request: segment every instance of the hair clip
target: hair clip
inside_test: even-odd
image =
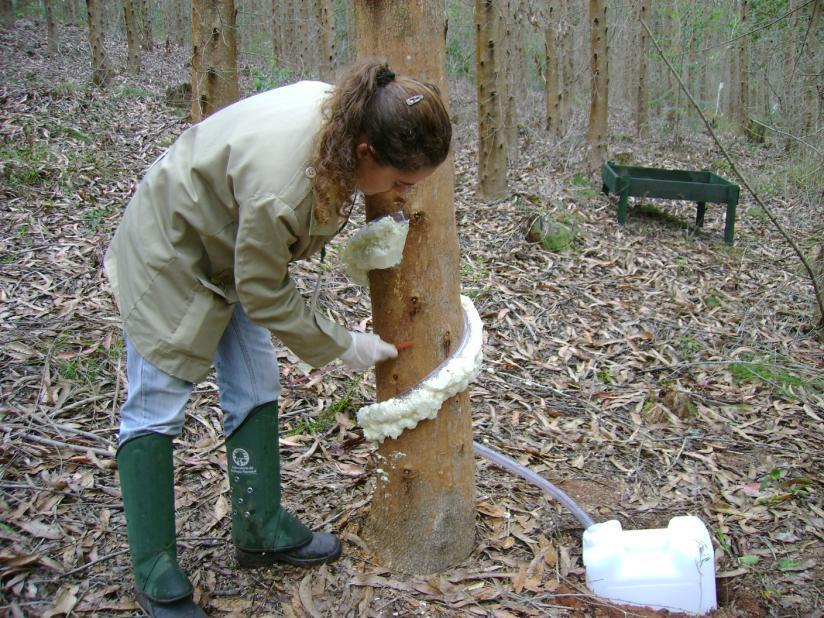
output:
[[[413,106],[418,103],[424,99],[424,96],[420,94],[416,94],[407,98],[405,101],[407,106]]]

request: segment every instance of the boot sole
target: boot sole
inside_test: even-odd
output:
[[[144,594],[138,591],[136,594],[136,598],[141,608],[151,617],[157,616],[159,613],[167,617],[178,616],[181,618],[208,618],[204,611],[195,604],[191,595],[169,602],[158,602],[152,600]]]
[[[298,558],[291,556],[285,552],[260,553],[254,552],[248,552],[236,548],[236,560],[240,568],[258,568],[280,564],[287,564],[295,566],[306,567],[319,565],[336,561],[341,555],[343,549],[339,546],[334,553],[322,557],[307,559]]]

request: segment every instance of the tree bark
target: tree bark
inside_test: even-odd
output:
[[[235,101],[239,98],[239,92],[237,68],[236,13],[233,0],[192,0],[192,7],[192,121],[197,122]]]
[[[152,19],[151,6],[148,0],[139,0],[140,4],[140,10],[143,28],[142,31],[143,46],[145,50],[150,51],[154,48],[153,35],[153,23]]]
[[[15,14],[13,0],[0,0],[0,23],[4,29],[13,29],[15,22]]]
[[[801,136],[813,136],[821,117],[824,98],[824,88],[821,83],[822,61],[821,25],[824,12],[824,0],[817,0],[809,9],[810,14],[804,48],[802,55],[802,66],[805,67],[804,74],[802,97],[802,124],[800,132]]]
[[[749,113],[749,70],[747,37],[740,37],[736,43],[737,57],[737,100],[735,117],[738,124],[738,129],[740,133],[746,133],[748,125]],[[748,20],[748,0],[738,0],[739,4],[740,32],[743,33],[747,31],[749,25]]]
[[[500,5],[505,17],[501,23],[502,30],[499,34],[498,48],[504,52],[505,64],[504,71],[498,74],[503,80],[502,87],[498,89],[503,96],[504,119],[507,166],[516,164],[519,154],[518,123],[518,116],[517,101],[525,101],[526,97],[525,81],[521,77],[525,54],[523,44],[524,37],[522,0],[496,0],[496,4]]]
[[[140,73],[140,55],[136,19],[134,8],[133,0],[122,0],[127,42],[127,66],[130,73],[135,74]]]
[[[608,53],[607,38],[606,5],[605,0],[589,0],[591,91],[589,121],[586,137],[588,157],[587,163],[589,172],[593,173],[599,170],[607,155],[608,107]]]
[[[475,8],[476,42],[476,78],[479,134],[478,165],[478,194],[485,199],[499,199],[507,195],[507,158],[505,114],[507,87],[505,54],[500,53],[506,29],[507,3],[496,0],[477,0]]]
[[[44,0],[44,4],[47,28],[47,47],[49,55],[55,55],[58,53],[59,41],[59,34],[56,20],[54,15],[53,6],[53,0]]]
[[[184,47],[186,44],[186,38],[185,34],[187,30],[186,25],[186,16],[187,12],[185,9],[184,4],[185,0],[176,0],[175,6],[176,8],[176,18],[175,20],[176,24],[177,36],[176,40],[179,47]]]
[[[271,0],[271,31],[272,44],[273,62],[275,66],[283,66],[282,51],[282,34],[283,26],[280,13],[280,4],[279,0]]]
[[[465,391],[446,401],[435,419],[421,422],[415,429],[404,431],[397,440],[387,439],[380,445],[377,457],[386,476],[379,475],[365,531],[365,539],[384,565],[396,570],[420,574],[441,571],[466,558],[474,545],[475,525],[472,430],[468,396]],[[415,344],[395,360],[380,364],[376,371],[378,400],[388,399],[419,383],[455,350],[462,336],[463,326],[459,297],[459,254],[453,198],[454,166],[449,158],[431,178],[417,186],[407,197],[403,210],[411,220],[402,263],[397,268],[369,273],[375,331],[391,342],[414,340]],[[445,38],[445,15],[442,2],[430,0],[420,2],[355,0],[355,14],[359,56],[386,56],[392,69],[436,84],[447,101]],[[398,208],[387,196],[373,196],[365,200],[368,221]]]
[[[110,66],[106,54],[102,23],[101,4],[101,0],[86,0],[87,10],[88,30],[88,34],[91,53],[92,79],[93,84],[99,87],[104,87],[110,80],[112,75]]]
[[[572,122],[572,115],[573,69],[573,42],[574,32],[570,7],[570,0],[561,0],[562,11],[559,38],[560,56],[562,60],[561,69],[561,84],[559,96],[559,116],[560,124],[566,131]]]
[[[545,37],[545,86],[546,108],[546,127],[554,137],[559,138],[563,133],[563,128],[560,121],[560,59],[556,50],[555,40],[557,28],[557,12],[550,2],[546,10],[544,27]]]
[[[648,63],[647,58],[649,42],[646,30],[641,25],[639,35],[639,40],[638,53],[639,57],[635,114],[636,128],[637,135],[642,136],[646,134],[648,124],[647,107],[647,79]],[[640,0],[639,7],[639,16],[645,23],[649,23],[649,0]]]
[[[296,45],[299,51],[298,64],[298,71],[301,76],[308,77],[313,73],[317,66],[315,61],[316,41],[316,34],[314,16],[310,2],[306,1],[299,3],[297,11],[297,25],[295,33],[297,38]]]
[[[321,79],[330,82],[334,82],[337,62],[335,19],[335,9],[333,0],[315,0],[317,25],[319,33],[318,42],[320,61],[319,71]]]

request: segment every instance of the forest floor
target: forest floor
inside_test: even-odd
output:
[[[600,193],[600,183],[580,173],[581,119],[563,140],[550,141],[540,127],[540,98],[525,103],[520,157],[510,172],[511,197],[491,204],[476,197],[474,105],[470,86],[455,84],[451,98],[457,122],[455,193],[463,292],[473,298],[485,324],[485,369],[470,389],[475,437],[506,453],[563,488],[598,520],[618,519],[626,529],[664,527],[673,515],[701,516],[713,535],[720,616],[815,615],[824,607],[824,499],[821,474],[824,457],[824,349],[810,328],[814,297],[800,262],[748,195],[742,195],[733,248],[723,244],[723,207],[710,204],[704,230],[693,229],[694,206],[684,202],[637,201],[625,226],[617,225],[614,200]],[[165,86],[189,80],[182,50],[146,52],[140,79],[119,74],[105,92],[88,87],[88,54],[83,29],[63,28],[60,55],[47,57],[44,25],[18,20],[15,30],[0,34],[0,548],[0,614],[137,616],[115,460],[117,411],[126,386],[120,324],[101,267],[104,251],[143,169],[188,125],[184,114],[164,103]],[[588,593],[581,561],[581,525],[547,495],[480,459],[477,463],[477,543],[471,555],[451,570],[427,577],[387,572],[360,539],[376,478],[371,446],[353,421],[356,408],[375,399],[372,379],[334,370],[321,380],[300,381],[305,369],[281,347],[283,394],[281,401],[285,501],[309,526],[338,533],[345,546],[340,561],[317,569],[236,570],[230,542],[225,460],[215,382],[198,383],[176,451],[179,552],[201,605],[213,616],[628,616],[660,614],[613,605]],[[798,244],[807,252],[824,234],[820,178],[776,148],[758,147],[724,134],[726,145]],[[609,151],[641,165],[712,169],[731,179],[730,171],[707,135],[656,127],[643,142],[617,124]],[[369,294],[332,267],[325,290],[327,310],[352,327],[368,320]],[[526,240],[527,221],[538,213],[566,222],[577,232],[572,248],[556,254]],[[295,278],[307,290],[319,265],[314,261],[295,268]],[[108,41],[114,66],[126,65],[123,44]]]

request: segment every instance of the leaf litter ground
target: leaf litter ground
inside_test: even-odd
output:
[[[579,125],[550,146],[537,117],[524,119],[520,156],[510,173],[511,198],[490,204],[476,197],[473,99],[466,85],[455,84],[451,102],[459,121],[455,151],[457,224],[462,253],[461,290],[473,298],[485,322],[485,368],[470,390],[476,438],[514,457],[565,490],[598,520],[618,518],[627,529],[662,527],[676,514],[697,514],[714,535],[721,616],[814,614],[822,604],[822,417],[824,413],[824,352],[809,327],[813,295],[795,257],[746,196],[742,199],[734,248],[722,244],[723,208],[710,207],[703,232],[690,228],[694,206],[681,202],[637,203],[625,228],[616,224],[614,203],[598,192],[599,185],[573,172],[582,148]],[[182,50],[145,54],[142,80],[119,76],[105,92],[88,88],[88,53],[81,29],[64,27],[59,57],[46,57],[45,26],[20,20],[15,30],[1,34],[0,147],[2,154],[0,285],[0,608],[10,615],[136,615],[124,523],[114,461],[118,407],[126,387],[119,321],[101,269],[104,250],[141,172],[188,124],[181,114],[163,104],[164,87],[187,79]],[[538,490],[479,459],[477,469],[477,544],[472,554],[454,569],[432,576],[409,576],[383,570],[360,537],[377,471],[352,411],[375,398],[371,377],[355,378],[335,369],[318,379],[281,347],[284,486],[286,504],[310,526],[337,532],[346,546],[341,561],[318,569],[236,570],[231,549],[220,413],[213,380],[197,385],[175,455],[180,559],[195,583],[197,600],[212,616],[429,616],[658,615],[608,603],[588,595],[580,559],[581,525]],[[612,151],[629,150],[638,165],[724,169],[706,136],[661,137],[640,143],[616,129]],[[781,221],[806,250],[823,234],[820,191],[773,183],[769,198]],[[351,326],[368,324],[369,304],[367,291],[349,283],[333,259],[346,238],[335,242],[325,288],[326,311]],[[552,254],[525,240],[529,222],[538,213],[573,226],[577,237],[570,251]],[[759,150],[727,137],[746,173],[765,178],[786,161],[778,150]],[[294,270],[299,284],[310,291],[319,267],[315,261]],[[115,66],[125,66],[122,41],[109,42]]]

